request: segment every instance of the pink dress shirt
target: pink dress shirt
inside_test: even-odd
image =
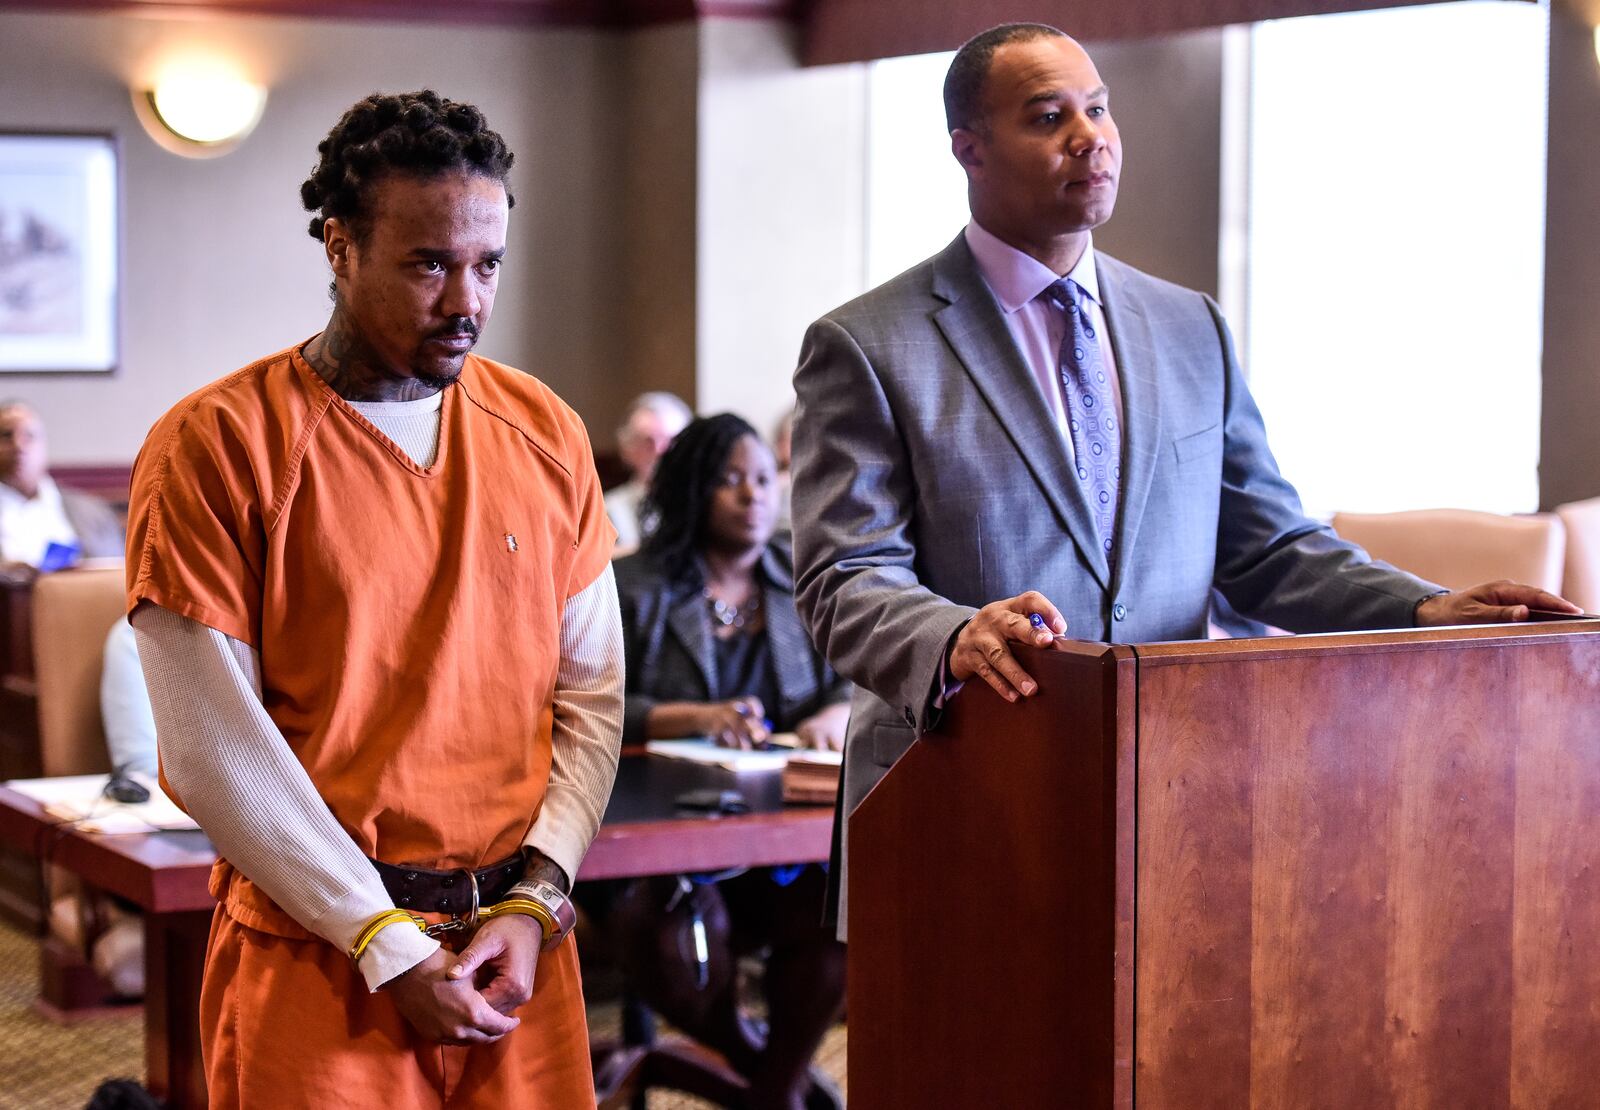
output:
[[[1066,329],[1065,312],[1043,293],[1061,277],[1034,258],[996,238],[974,219],[965,228],[965,237],[984,280],[998,302],[1008,330],[1038,384],[1070,457],[1073,451],[1060,374],[1060,346]],[[1120,383],[1099,290],[1092,240],[1068,276],[1088,294],[1090,320],[1098,336],[1103,337],[1102,352],[1119,421],[1123,415]]]

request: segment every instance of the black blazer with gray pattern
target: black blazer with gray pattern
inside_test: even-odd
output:
[[[716,655],[711,622],[699,579],[674,581],[668,578],[656,562],[642,553],[619,559],[614,565],[620,601],[626,656],[626,691],[623,742],[636,744],[646,740],[646,720],[652,706],[662,702],[711,700]],[[853,687],[829,668],[810,642],[795,609],[792,553],[786,535],[770,542],[758,565],[768,641],[779,694],[778,704],[764,706],[776,732],[787,732],[826,706],[849,701]]]

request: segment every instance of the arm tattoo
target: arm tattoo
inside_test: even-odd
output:
[[[551,883],[564,893],[570,893],[571,881],[562,868],[537,849],[529,848],[529,857],[524,881],[545,881]]]

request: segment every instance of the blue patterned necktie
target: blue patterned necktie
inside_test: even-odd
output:
[[[1088,315],[1085,292],[1069,278],[1063,278],[1045,290],[1046,295],[1065,312],[1066,322],[1060,353],[1060,372],[1077,472],[1093,513],[1102,545],[1109,558],[1113,546],[1121,471],[1120,435],[1116,409],[1097,332]]]

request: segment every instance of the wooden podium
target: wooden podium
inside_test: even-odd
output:
[[[1597,1107],[1600,1096],[1600,621],[1114,647],[1089,643],[1024,656],[1041,693],[1013,707],[976,682],[955,699],[943,728],[916,743],[858,808],[850,823],[849,1092],[854,1110],[1144,1106],[1154,1108]]]

